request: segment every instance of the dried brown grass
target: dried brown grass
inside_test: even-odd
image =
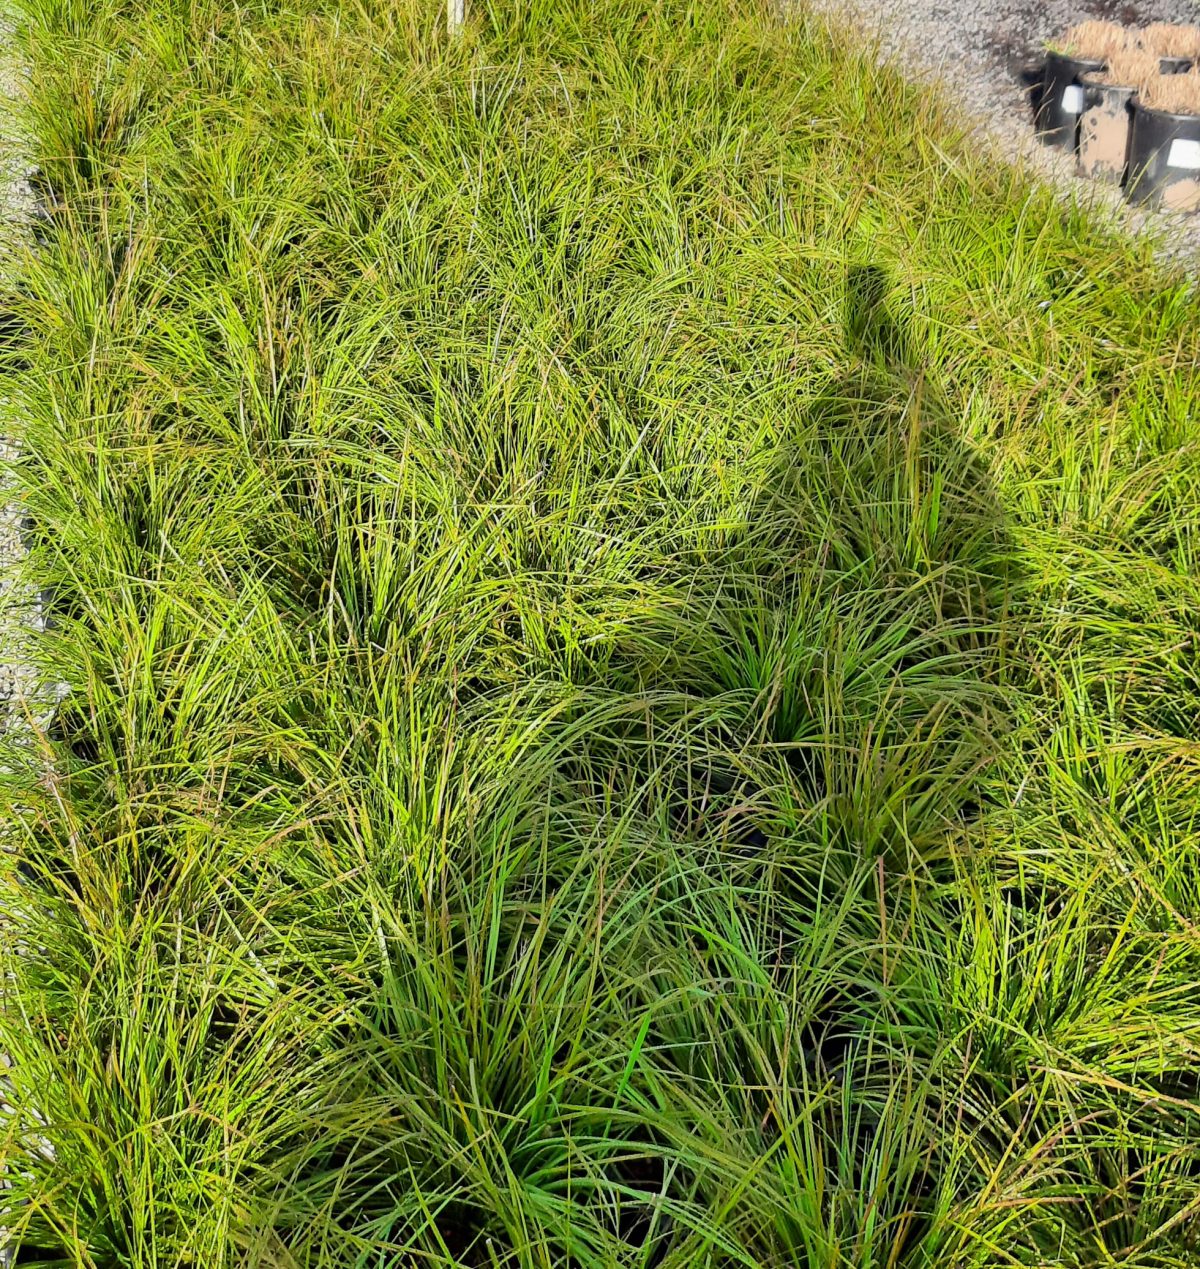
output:
[[[1057,47],[1069,55],[1086,58],[1107,59],[1128,49],[1131,45],[1132,33],[1126,28],[1115,22],[1100,20],[1087,20],[1074,25],[1067,29]]]
[[[1139,88],[1139,98],[1143,104],[1152,109],[1174,113],[1189,114],[1200,114],[1200,74],[1193,71],[1183,74],[1158,75],[1143,88]]]
[[[1151,24],[1135,34],[1138,47],[1157,56],[1200,58],[1200,25],[1190,24],[1178,24],[1161,22]]]
[[[1135,50],[1124,50],[1111,55],[1103,71],[1089,73],[1083,77],[1089,82],[1135,88],[1140,94],[1153,81],[1160,76],[1158,56],[1150,52]]]

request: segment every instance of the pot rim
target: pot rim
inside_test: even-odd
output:
[[[1111,80],[1095,79],[1090,77],[1097,75],[1101,75],[1107,72],[1102,70],[1097,72],[1082,72],[1084,87],[1093,88],[1103,88],[1129,92],[1131,94],[1136,94],[1137,88],[1136,84],[1119,83]]]
[[[1090,57],[1067,54],[1048,48],[1045,50],[1047,61],[1054,59],[1062,63],[1073,65],[1076,69],[1077,74],[1095,70],[1103,70],[1105,65],[1105,58]]]
[[[1200,125],[1200,111],[1194,112],[1174,112],[1152,108],[1144,104],[1136,93],[1131,100],[1133,107],[1140,113],[1157,117],[1179,123],[1192,121]]]

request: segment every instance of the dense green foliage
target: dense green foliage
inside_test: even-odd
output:
[[[1200,298],[1150,258],[957,140],[937,103],[802,19],[784,23],[738,0],[563,0],[473,5],[470,29],[449,45],[436,6],[388,0],[23,0],[29,127],[37,142],[40,246],[7,284],[2,397],[26,444],[18,471],[32,526],[28,574],[51,600],[37,655],[70,693],[45,737],[9,743],[0,1047],[12,1057],[5,1217],[42,1262],[95,1267],[672,1269],[1194,1265],[1200,1201],[1200,444]]]

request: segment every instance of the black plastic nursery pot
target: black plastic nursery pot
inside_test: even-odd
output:
[[[1083,86],[1084,97],[1083,110],[1079,117],[1077,169],[1081,176],[1119,184],[1125,177],[1129,147],[1131,115],[1130,104],[1136,90],[1133,86],[1126,86],[1097,82],[1094,76],[1085,76]]]
[[[1135,96],[1131,100],[1132,122],[1128,156],[1127,197],[1133,203],[1181,211],[1200,211],[1200,115],[1171,113],[1148,108]]]
[[[1079,116],[1083,108],[1083,88],[1079,79],[1084,74],[1101,70],[1104,64],[1102,60],[1077,58],[1050,51],[1046,59],[1043,86],[1035,118],[1035,127],[1042,140],[1048,144],[1071,150],[1075,149]]]

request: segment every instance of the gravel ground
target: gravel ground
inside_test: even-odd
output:
[[[1133,26],[1158,21],[1200,22],[1200,5],[1193,0],[881,0],[797,0],[841,24],[848,21],[877,45],[880,59],[899,63],[905,72],[936,81],[960,101],[976,123],[976,132],[1004,158],[1028,165],[1070,199],[1089,205],[1132,231],[1162,232],[1164,255],[1184,260],[1193,268],[1200,253],[1200,216],[1134,211],[1113,188],[1075,177],[1073,158],[1039,143],[1034,136],[1028,90],[1022,79],[1022,69],[1038,60],[1044,41],[1062,33],[1068,26],[1087,18],[1105,18]]]
[[[22,653],[24,633],[31,618],[36,619],[38,605],[18,589],[14,574],[23,553],[20,510],[5,499],[9,484],[3,467],[15,456],[11,444],[0,440],[0,731],[26,714],[21,704],[30,700],[34,679]],[[4,47],[5,24],[0,21],[0,268],[5,268],[13,253],[21,244],[22,225],[27,224],[33,199],[26,179],[28,168],[23,156],[26,150],[14,127],[14,111],[2,107],[16,96],[21,71],[9,50]],[[4,420],[11,410],[11,404],[0,399],[0,434],[11,439],[15,429]]]
[[[36,598],[22,591],[15,574],[23,553],[20,510],[8,499],[12,488],[5,469],[16,453],[11,440],[0,440],[0,732],[27,725],[31,713],[45,715],[44,707],[35,707],[37,680],[25,654],[29,624],[40,619]],[[27,182],[26,148],[14,126],[15,111],[5,108],[16,96],[22,71],[6,42],[7,23],[0,18],[0,270],[9,266],[13,252],[21,247],[22,226],[28,224],[33,198]],[[0,399],[0,436],[14,437],[11,402]],[[7,1269],[15,1263],[15,1248],[9,1246],[0,1227],[0,1269]],[[0,1080],[0,1116],[11,1111],[5,1095],[4,1080]],[[7,1065],[7,1058],[0,1053],[0,1070]]]

